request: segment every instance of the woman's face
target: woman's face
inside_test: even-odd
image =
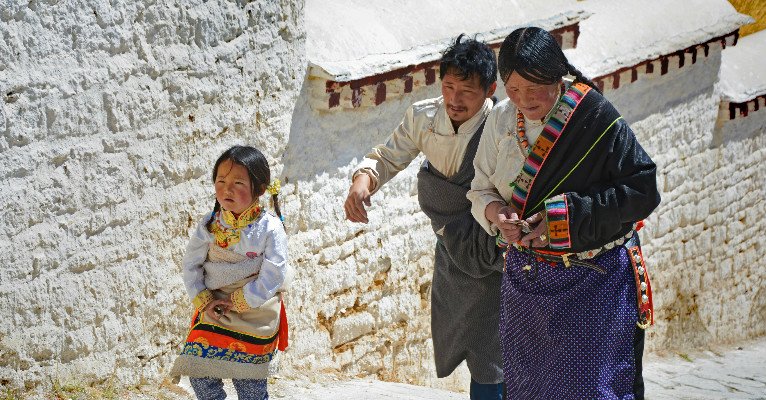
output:
[[[541,120],[546,116],[558,99],[560,82],[556,82],[548,85],[535,83],[527,80],[514,71],[505,84],[505,89],[508,96],[517,108],[523,113],[525,117],[531,120]]]

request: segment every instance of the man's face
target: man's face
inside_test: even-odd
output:
[[[456,126],[458,126],[475,115],[482,107],[486,98],[490,97],[494,92],[496,84],[494,81],[487,92],[481,85],[479,76],[475,74],[464,80],[458,75],[447,72],[443,78],[441,84],[441,89],[447,112],[449,117]]]

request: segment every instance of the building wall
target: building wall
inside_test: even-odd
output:
[[[309,105],[310,82],[305,82],[293,116],[290,138],[284,159],[285,165],[285,210],[290,227],[290,252],[298,273],[289,298],[294,299],[291,307],[292,347],[285,356],[287,369],[297,375],[325,374],[330,371],[349,377],[373,376],[382,379],[461,390],[466,390],[469,378],[465,366],[448,379],[436,380],[430,335],[430,288],[435,240],[429,221],[418,207],[415,177],[421,156],[372,197],[368,224],[354,224],[345,220],[343,205],[354,167],[372,146],[384,140],[398,123],[409,105],[414,101],[438,95],[440,88],[434,85],[374,107],[338,112],[315,112]]]
[[[715,92],[708,92],[663,113],[653,115],[631,126],[658,165],[658,184],[662,193],[662,203],[646,222],[647,227],[642,231],[655,297],[656,324],[648,333],[646,350],[650,352],[685,351],[740,341],[765,335],[766,293],[762,288],[766,273],[762,259],[766,254],[758,239],[766,212],[763,184],[766,174],[763,130],[744,138],[722,140],[716,135],[715,124],[720,99]]]
[[[665,76],[658,73],[640,75],[637,81],[614,90],[607,89],[605,94],[626,117],[641,142],[658,166],[658,183],[662,196],[662,203],[646,222],[642,237],[652,273],[656,324],[648,333],[647,351],[703,348],[710,345],[734,342],[766,334],[766,293],[761,289],[766,273],[762,260],[766,252],[759,243],[758,233],[765,228],[766,204],[761,200],[766,193],[763,184],[766,173],[766,156],[762,148],[766,123],[766,114],[751,113],[749,117],[725,123],[722,130],[719,119],[720,94],[717,85],[723,46],[718,42],[710,44],[708,57],[699,56],[691,66],[688,59],[683,68],[671,69]],[[670,59],[669,64],[677,65],[677,60]]]
[[[6,2],[0,11],[0,172],[3,176],[0,203],[4,213],[0,242],[0,312],[7,319],[0,327],[0,387],[26,387],[75,382],[94,383],[113,377],[124,386],[164,377],[178,349],[190,319],[190,307],[180,276],[180,261],[192,224],[212,207],[211,168],[216,157],[231,144],[247,142],[260,147],[271,161],[277,176],[281,173],[281,155],[287,143],[292,112],[305,68],[303,2],[155,1],[72,1]]]

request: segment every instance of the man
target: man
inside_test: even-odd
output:
[[[449,376],[464,359],[471,374],[471,399],[502,399],[502,360],[498,337],[499,299],[502,259],[495,242],[475,221],[470,213],[470,203],[465,196],[474,175],[473,161],[486,117],[492,109],[497,70],[495,54],[486,44],[460,36],[445,52],[440,62],[440,75],[442,96],[414,103],[407,111],[400,125],[384,143],[373,148],[353,175],[351,187],[344,205],[347,219],[353,222],[368,223],[365,205],[371,206],[370,197],[422,152],[428,158],[418,174],[419,204],[431,221],[437,238],[432,289],[432,333],[437,377]]]

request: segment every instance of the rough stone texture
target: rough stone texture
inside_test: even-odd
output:
[[[648,333],[647,351],[669,348],[694,348],[713,343],[726,343],[766,334],[766,294],[761,287],[766,274],[762,261],[765,255],[759,239],[766,210],[763,183],[766,178],[763,132],[748,139],[725,142],[717,146],[714,127],[719,97],[712,94],[701,96],[662,115],[656,115],[633,125],[635,130],[660,167],[658,178],[664,201],[646,223],[646,253],[653,269],[657,326]]]
[[[306,81],[296,106],[286,155],[284,175],[293,183],[286,187],[285,208],[291,226],[298,231],[290,235],[290,252],[298,273],[290,295],[299,303],[293,310],[291,322],[295,340],[283,363],[298,374],[309,374],[324,371],[339,371],[346,377],[374,376],[380,379],[460,390],[468,387],[468,368],[462,367],[448,379],[436,379],[430,335],[430,286],[435,238],[428,221],[417,205],[415,173],[423,158],[418,158],[406,169],[374,195],[369,213],[369,225],[346,222],[342,206],[354,166],[371,147],[386,138],[411,103],[420,99],[438,95],[439,87],[431,87],[366,110],[334,113],[317,113],[309,107]]]
[[[759,232],[763,230],[766,205],[763,201],[766,174],[763,130],[759,129],[766,117],[755,113],[748,117],[750,124],[738,127],[749,127],[754,131],[716,129],[720,95],[708,75],[717,73],[720,64],[721,46],[710,49],[712,55],[681,75],[650,76],[636,82],[636,98],[631,100],[627,89],[621,93],[606,92],[620,110],[631,107],[650,108],[652,104],[667,104],[666,109],[635,122],[631,126],[658,166],[658,182],[663,202],[647,221],[647,228],[641,233],[652,274],[657,325],[648,333],[647,352],[670,348],[691,349],[714,343],[728,343],[766,334],[766,293],[761,289],[766,273],[762,260],[766,253],[759,242]],[[658,88],[673,88],[667,92]]]
[[[0,386],[24,387],[70,381],[97,382],[113,377],[126,386],[161,377],[169,367],[188,326],[190,307],[181,280],[179,262],[193,222],[212,207],[212,188],[209,182],[213,160],[229,145],[246,142],[256,145],[273,161],[275,176],[282,172],[278,161],[287,143],[290,117],[305,69],[302,1],[162,1],[116,2],[84,1],[4,1],[0,11],[0,122],[0,173],[2,177],[0,208],[4,210],[4,223],[0,235],[0,312],[7,320],[0,327]]]

